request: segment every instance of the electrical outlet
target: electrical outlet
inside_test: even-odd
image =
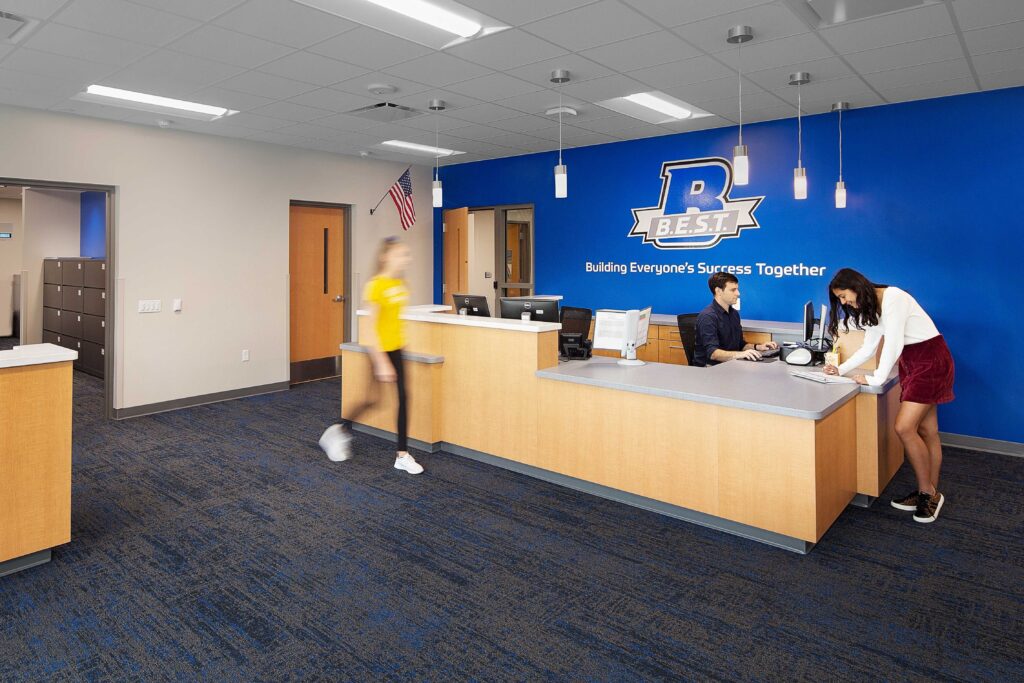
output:
[[[161,311],[161,300],[139,300],[138,307],[138,313],[156,313]]]
[[[250,359],[249,350],[244,348],[241,352],[241,358],[242,362],[248,362]]]

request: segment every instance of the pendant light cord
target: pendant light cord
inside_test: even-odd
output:
[[[741,50],[742,42],[737,42],[738,56],[738,88],[739,110],[739,138],[738,142],[741,147],[743,144],[743,118],[742,95],[742,59]]]
[[[842,131],[842,108],[839,111],[839,180],[842,181],[843,156]]]
[[[801,85],[798,83],[798,163],[798,168],[802,168],[802,108]]]
[[[439,124],[438,120],[439,114],[435,110],[435,181],[439,180]]]
[[[560,82],[559,87],[559,156],[559,166],[562,166],[562,110],[563,106],[562,91],[562,85]]]

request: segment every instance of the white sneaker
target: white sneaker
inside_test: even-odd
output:
[[[334,424],[326,429],[319,440],[319,445],[327,455],[330,460],[336,462],[340,462],[351,458],[351,441],[352,437],[346,432],[340,424]]]
[[[419,464],[415,460],[409,453],[397,457],[394,465],[395,469],[403,470],[411,474],[421,474],[425,469]]]

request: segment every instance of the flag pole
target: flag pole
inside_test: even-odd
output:
[[[374,208],[370,209],[370,215],[374,215],[375,212],[380,205],[383,201],[390,193],[390,186],[389,190],[383,195]],[[406,171],[402,173],[399,177],[405,173],[411,170],[411,166],[407,167]]]

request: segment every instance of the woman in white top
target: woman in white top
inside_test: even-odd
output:
[[[927,523],[936,520],[945,498],[937,489],[942,456],[937,417],[937,404],[953,401],[954,363],[947,345],[931,319],[911,295],[896,287],[872,284],[862,273],[845,268],[838,271],[828,287],[831,306],[830,332],[834,340],[838,334],[841,308],[844,326],[848,331],[851,326],[865,331],[863,347],[838,367],[826,366],[825,373],[847,375],[874,355],[879,343],[883,344],[877,368],[871,375],[853,374],[852,378],[863,385],[882,386],[898,361],[901,389],[901,405],[895,421],[895,429],[903,444],[905,453],[917,477],[917,490],[891,501],[893,508],[915,511],[914,520]]]

